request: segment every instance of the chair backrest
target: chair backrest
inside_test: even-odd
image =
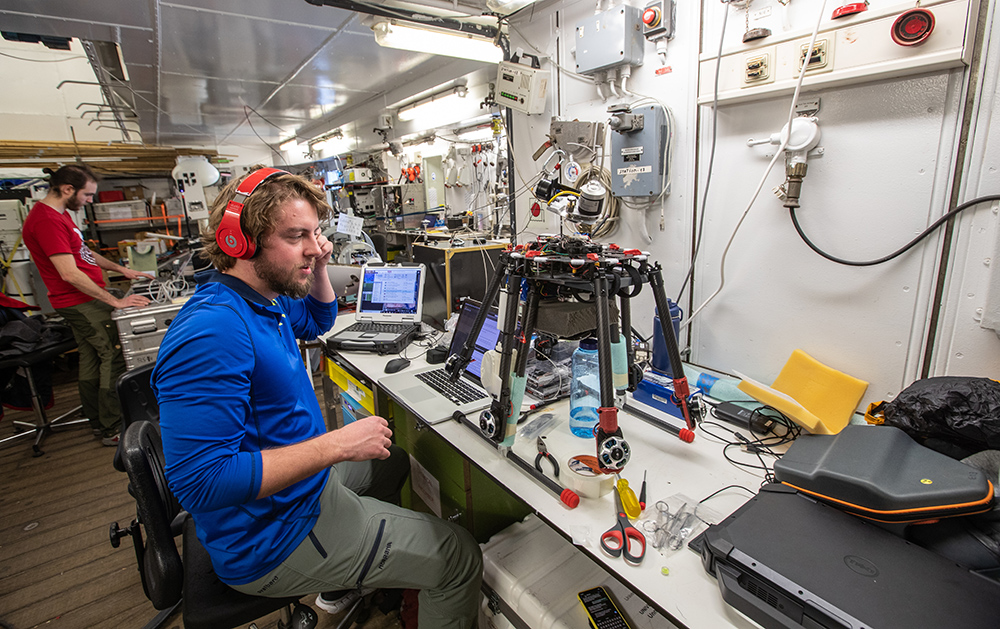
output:
[[[119,377],[116,385],[116,389],[120,403],[122,420],[120,434],[124,435],[131,424],[142,421],[158,423],[159,415],[158,403],[153,392],[151,384],[151,376],[155,363],[151,363],[126,372]],[[123,448],[121,438],[114,457],[113,466],[119,471],[124,471],[122,459],[123,453]]]
[[[121,409],[123,421],[123,433],[131,423],[139,421],[147,421],[158,422],[159,414],[158,404],[151,386],[151,376],[155,363],[151,363],[126,372],[120,376],[116,384],[116,388],[121,404]]]
[[[183,564],[175,544],[171,523],[182,509],[168,488],[164,472],[164,460],[158,424],[147,421],[139,421],[129,426],[122,438],[122,461],[129,478],[131,490],[136,500],[138,520],[145,530],[145,545],[138,554],[140,561],[140,571],[144,592],[156,609],[165,609],[174,605],[181,599],[184,580]]]

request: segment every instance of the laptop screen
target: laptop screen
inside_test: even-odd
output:
[[[471,361],[466,368],[466,373],[473,375],[478,380],[481,376],[482,359],[484,352],[495,349],[500,333],[498,327],[497,308],[490,308],[476,341]],[[480,308],[480,304],[470,299],[465,299],[450,346],[449,354],[456,354],[460,352],[470,333]]]
[[[420,302],[422,290],[422,277],[423,265],[417,266],[365,266],[360,288],[356,317],[362,319],[410,321],[418,321],[420,313]]]

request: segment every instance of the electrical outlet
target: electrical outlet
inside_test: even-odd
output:
[[[744,77],[744,85],[756,85],[765,82],[771,78],[770,65],[770,55],[766,54],[760,55],[747,56]]]
[[[833,68],[833,39],[817,39],[814,43],[808,66],[806,69],[807,74],[813,74],[823,72],[830,72]],[[808,42],[799,46],[799,54],[793,76],[798,77],[806,57],[806,50],[808,46]]]
[[[773,46],[754,50],[744,55],[742,65],[738,70],[741,77],[741,87],[745,88],[752,87],[773,82],[776,74],[775,69],[776,51]]]

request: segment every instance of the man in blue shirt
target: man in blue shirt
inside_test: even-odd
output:
[[[196,522],[198,534],[221,580],[246,594],[279,597],[362,588],[418,588],[421,627],[463,628],[475,625],[482,568],[481,550],[466,530],[435,517],[394,506],[409,471],[407,454],[391,443],[387,420],[373,415],[328,433],[310,379],[301,360],[295,338],[312,339],[331,328],[336,315],[336,298],[325,269],[333,247],[319,229],[331,211],[321,192],[304,179],[277,170],[260,181],[246,197],[234,181],[216,198],[209,221],[214,236],[205,237],[205,251],[215,267],[174,319],[161,345],[152,378],[159,403],[168,486]],[[242,258],[233,257],[226,229],[236,224],[250,246]],[[325,608],[332,594],[323,594],[316,603]]]

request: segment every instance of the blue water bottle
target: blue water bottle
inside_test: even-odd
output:
[[[672,371],[664,337],[662,333],[658,310],[654,316],[653,325],[652,367],[657,371],[667,376],[672,376]],[[679,339],[680,331],[680,322],[683,315],[682,311],[676,303],[669,299],[667,301],[670,313],[670,317],[674,332],[675,339]]]
[[[569,425],[571,433],[581,438],[593,438],[598,421],[598,409],[600,405],[600,384],[597,339],[588,338],[580,341],[579,347],[572,355],[572,375],[570,399],[570,416]]]

